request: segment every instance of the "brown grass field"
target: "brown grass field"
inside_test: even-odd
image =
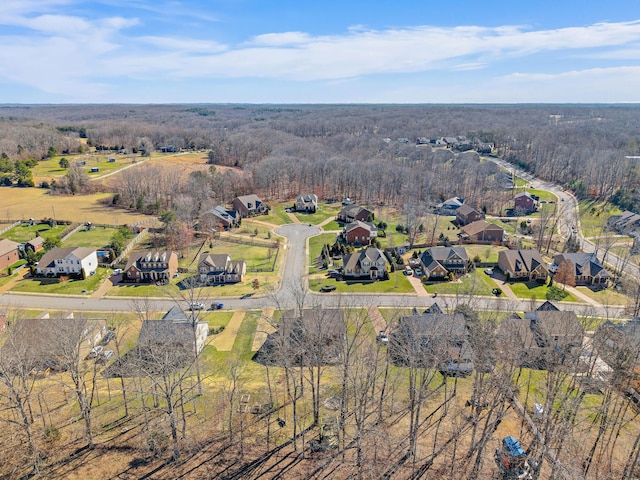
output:
[[[5,223],[8,219],[15,220],[23,220],[31,218],[39,219],[53,217],[59,220],[69,220],[75,222],[83,222],[90,221],[96,224],[112,224],[116,225],[129,224],[134,224],[154,217],[111,207],[100,202],[102,200],[111,196],[109,193],[100,193],[88,195],[62,196],[52,196],[48,194],[49,190],[37,188],[0,187],[0,217]]]

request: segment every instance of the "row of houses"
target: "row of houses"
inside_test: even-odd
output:
[[[520,249],[499,251],[497,267],[510,279],[531,281],[536,280],[542,282],[546,281],[551,271],[556,271],[564,265],[569,265],[569,272],[573,272],[576,285],[605,285],[611,277],[595,254],[585,253],[566,253],[555,255],[551,265],[547,264],[538,250]],[[458,246],[456,247],[434,247],[426,249],[420,257],[420,263],[424,274],[431,282],[445,279],[451,275],[458,276],[467,272],[471,264],[469,257],[464,247]]]
[[[452,197],[438,204],[434,208],[434,212],[447,216],[455,216],[457,225],[465,225],[485,218],[485,214],[478,209],[464,203],[464,199],[459,197]],[[533,213],[537,211],[541,202],[539,196],[526,191],[515,194],[513,202],[513,209],[517,214],[524,215]]]

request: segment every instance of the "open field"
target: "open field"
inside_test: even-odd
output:
[[[62,196],[53,196],[48,194],[50,190],[37,188],[0,187],[0,194],[3,200],[0,206],[0,214],[4,219],[23,220],[55,217],[56,219],[77,222],[85,222],[90,221],[96,224],[118,225],[133,224],[155,218],[155,217],[113,208],[100,202],[111,197],[110,193],[99,193],[88,195]]]
[[[603,230],[609,217],[620,214],[621,210],[617,207],[609,203],[600,202],[594,201],[584,200],[579,202],[578,207],[579,207],[580,223],[582,234],[586,237],[592,237],[604,234]]]

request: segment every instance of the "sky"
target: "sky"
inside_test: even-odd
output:
[[[515,103],[619,103],[640,102],[640,9],[637,0],[538,0],[534,1],[500,0],[366,0],[187,0],[0,0],[0,103]]]

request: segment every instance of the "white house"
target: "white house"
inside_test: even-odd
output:
[[[84,270],[84,276],[93,275],[97,269],[98,263],[97,254],[95,249],[84,247],[70,247],[66,248],[54,248],[45,253],[36,267],[36,273],[40,275],[55,276],[70,274],[71,275],[82,275]]]

